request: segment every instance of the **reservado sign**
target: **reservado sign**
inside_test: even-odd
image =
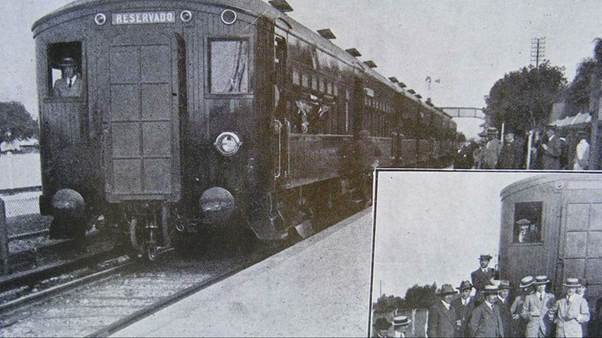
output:
[[[175,12],[171,11],[161,11],[157,12],[138,12],[120,13],[116,13],[112,14],[112,25],[138,24],[154,24],[171,23],[175,23],[176,17]]]

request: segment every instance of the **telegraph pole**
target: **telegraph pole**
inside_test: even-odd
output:
[[[545,48],[546,38],[544,37],[536,37],[531,39],[531,63],[535,63],[536,68],[538,68],[540,63],[543,59],[545,56]]]

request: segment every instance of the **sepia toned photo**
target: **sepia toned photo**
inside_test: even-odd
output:
[[[498,204],[500,191],[540,169],[566,175],[600,170],[600,115],[602,52],[598,1],[361,0],[1,0],[0,103],[0,337],[91,336],[294,336],[441,335],[427,325],[437,312],[429,311],[431,295],[451,297],[456,290],[478,289],[477,300],[492,294],[491,277],[514,298],[518,281],[530,273],[536,282],[550,278],[548,291],[560,300],[563,284],[589,288],[580,306],[590,308],[587,322],[594,326],[597,264],[596,206],[575,202],[566,213],[582,226],[555,235],[548,197],[515,200],[510,217]],[[406,183],[377,176],[410,168],[425,175]],[[441,180],[439,170],[462,176],[462,184]],[[559,319],[562,303],[547,318]],[[415,216],[425,206],[431,219]],[[507,324],[495,334],[512,335]],[[396,223],[390,234],[382,219]],[[583,337],[595,331],[595,327],[582,327]],[[566,238],[566,247],[549,238]],[[570,322],[567,336],[578,335]],[[419,181],[429,189],[413,191]],[[528,272],[523,263],[540,265]],[[493,170],[522,171],[501,174]],[[450,253],[458,262],[445,260]]]
[[[372,302],[372,337],[526,337],[541,336],[572,337],[596,337],[600,335],[600,314],[602,303],[602,256],[600,251],[602,184],[597,174],[557,174],[509,172],[464,172],[388,171],[377,171]],[[427,202],[417,204],[416,199]]]

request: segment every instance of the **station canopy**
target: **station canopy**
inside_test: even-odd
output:
[[[591,115],[588,113],[582,112],[574,116],[569,116],[562,119],[559,119],[549,124],[558,128],[580,128],[587,124],[591,123]]]

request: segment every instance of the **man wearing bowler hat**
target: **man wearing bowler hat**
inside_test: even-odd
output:
[[[555,299],[554,295],[546,292],[546,285],[550,282],[547,276],[536,276],[533,284],[536,288],[536,292],[527,296],[521,313],[521,317],[528,321],[525,332],[525,337],[550,337],[552,333],[554,313]]]
[[[496,279],[496,273],[495,269],[487,267],[489,264],[493,256],[487,255],[481,255],[479,258],[480,266],[478,269],[471,273],[471,277],[472,283],[477,292],[476,297],[478,303],[482,300],[480,293],[486,285],[491,284],[492,280]]]
[[[454,309],[451,305],[452,300],[457,292],[453,288],[450,284],[443,284],[439,292],[440,300],[435,302],[429,309],[428,316],[428,320],[427,337],[455,337],[457,326],[457,318]]]
[[[582,286],[577,278],[567,278],[567,279],[563,286],[566,288],[566,296],[556,302],[555,310],[556,318],[556,337],[583,337],[582,324],[587,323],[590,319],[589,307],[587,301],[581,296],[577,294],[577,289]]]
[[[71,57],[64,57],[60,65],[59,65],[62,71],[62,78],[58,79],[54,84],[54,95],[57,97],[79,97],[81,94],[81,79],[79,74],[77,74],[77,66],[75,60]]]
[[[463,337],[468,335],[467,327],[470,316],[472,312],[475,307],[475,301],[471,294],[473,287],[470,281],[466,280],[461,282],[460,286],[457,288],[460,292],[460,296],[451,302],[452,306],[456,314],[457,322],[458,325],[456,335],[458,337]]]
[[[512,321],[511,307],[509,294],[511,288],[509,280],[501,280],[497,282],[499,291],[498,292],[498,299],[496,305],[500,314],[502,321],[504,332],[504,337],[510,337],[512,333],[511,331]]]
[[[486,285],[482,291],[484,299],[483,303],[476,308],[472,313],[469,323],[469,330],[472,337],[490,337],[494,338],[499,337],[504,337],[504,333],[503,322],[496,303],[498,299],[498,287],[494,285]]]

